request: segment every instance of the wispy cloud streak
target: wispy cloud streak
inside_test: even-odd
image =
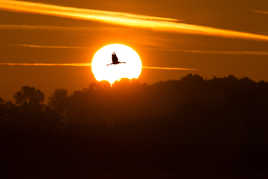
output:
[[[164,67],[150,66],[143,66],[143,69],[154,70],[159,70],[174,71],[197,71],[197,69],[191,68],[176,67]]]
[[[216,55],[242,55],[261,56],[268,56],[268,51],[259,51],[241,50],[187,50],[183,49],[169,48],[161,47],[161,49],[159,50],[167,51],[183,53],[197,54]],[[28,48],[32,48],[51,49],[83,49],[90,48],[87,46],[72,46],[54,45],[46,45],[28,44],[17,44],[13,45],[10,46],[14,46]]]
[[[242,55],[261,56],[268,56],[268,51],[260,51],[242,50],[194,50],[170,48],[167,48],[163,46],[161,46],[160,50],[165,51],[175,52],[184,53],[197,54],[216,55]],[[85,49],[90,47],[88,46],[72,46],[54,45],[46,45],[28,44],[15,44],[10,46],[14,46],[28,48],[55,49]],[[157,48],[159,51],[159,47],[157,46],[151,46],[154,48],[158,47]]]
[[[148,20],[165,21],[174,22],[179,20],[173,18],[169,18],[152,16],[141,15],[129,13],[125,13],[109,11],[100,10],[88,9],[69,7],[39,3],[30,2],[26,1],[6,0],[0,0],[1,9],[2,8],[7,10],[23,12],[35,13],[51,15],[76,18],[81,19],[99,18],[101,20],[105,20],[105,19],[109,20],[109,17],[114,18],[120,18],[125,19],[123,18],[135,19]],[[28,8],[33,8],[31,9],[26,9]],[[40,10],[40,12],[37,11]]]
[[[171,51],[184,53],[201,54],[222,55],[244,55],[261,56],[268,56],[268,51],[253,51],[237,50],[228,50],[230,51],[222,50],[190,50],[174,49],[167,49],[167,51]]]
[[[19,67],[88,67],[92,65],[88,63],[64,63],[60,64],[52,63],[0,63],[0,66],[4,66]]]
[[[42,25],[32,25],[16,24],[0,24],[0,30],[87,30],[90,28],[82,27],[72,27],[58,26]]]
[[[29,48],[36,48],[51,49],[77,49],[86,48],[90,48],[86,46],[71,46],[55,45],[44,45],[28,44],[18,44],[14,45],[11,46],[15,46]]]
[[[253,12],[260,14],[267,14],[268,16],[268,11],[260,10],[253,10]]]
[[[64,63],[60,64],[52,63],[0,63],[0,66],[20,67],[89,67],[92,65],[89,63]],[[174,71],[197,71],[196,69],[192,68],[173,67],[168,67],[150,66],[143,66],[143,69],[153,70],[157,70]]]
[[[234,38],[268,41],[268,36],[253,33],[241,32],[232,30],[228,30],[217,28],[210,27],[206,26],[195,25],[183,23],[178,22],[177,19],[171,18],[167,18],[151,16],[147,16],[135,14],[98,10],[78,8],[55,5],[22,1],[8,0],[0,0],[0,9],[11,11],[29,13],[48,15],[83,20],[96,21],[111,24],[132,27],[142,28],[160,31],[193,34],[205,35],[212,36]]]
[[[65,26],[47,25],[37,25],[19,24],[0,24],[0,30],[39,30],[56,31],[88,31],[105,30],[110,30],[115,28],[113,27],[95,27],[77,26]],[[0,4],[1,2],[1,0],[0,0]]]

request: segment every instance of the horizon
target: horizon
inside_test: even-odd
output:
[[[33,85],[23,85],[14,91],[6,98],[0,95],[0,99],[2,99],[7,102],[15,102],[14,95],[14,94],[20,90],[24,87],[28,87],[33,88],[39,90],[43,93],[45,97],[44,100],[45,104],[47,104],[49,100],[50,97],[58,90],[66,90],[68,93],[68,95],[71,95],[77,92],[89,89],[93,86],[95,86],[104,87],[108,89],[113,90],[114,86],[116,88],[120,85],[124,85],[125,87],[133,85],[146,86],[156,86],[160,84],[167,84],[171,82],[179,83],[180,82],[186,78],[193,77],[198,77],[202,78],[203,81],[209,82],[214,80],[218,80],[220,81],[224,80],[228,80],[231,78],[236,80],[237,82],[245,80],[249,80],[257,85],[258,84],[264,83],[268,84],[268,81],[261,80],[257,81],[252,79],[248,77],[238,77],[234,75],[229,75],[221,77],[213,76],[215,77],[205,77],[201,75],[193,73],[190,73],[183,76],[178,79],[162,80],[154,82],[149,83],[143,82],[139,79],[131,79],[123,78],[111,84],[107,81],[100,81],[94,80],[88,83],[88,85],[84,87],[75,89],[70,89],[61,87],[49,90],[48,91],[41,88],[39,88]]]

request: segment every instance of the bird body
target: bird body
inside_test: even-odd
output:
[[[120,62],[115,52],[112,54],[112,63],[110,64],[106,64],[109,65],[116,65],[125,63],[127,62]]]

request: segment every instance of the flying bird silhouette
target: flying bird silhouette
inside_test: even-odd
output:
[[[113,65],[124,64],[127,62],[120,62],[115,52],[113,52],[112,57],[112,63],[111,64],[107,64],[107,66]]]

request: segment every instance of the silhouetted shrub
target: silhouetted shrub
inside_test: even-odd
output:
[[[31,104],[35,105],[40,104],[44,102],[44,94],[39,90],[32,87],[30,87],[24,86],[26,87],[22,87],[20,91],[17,92],[14,96],[14,98],[16,102],[16,104],[20,105],[27,104]]]

